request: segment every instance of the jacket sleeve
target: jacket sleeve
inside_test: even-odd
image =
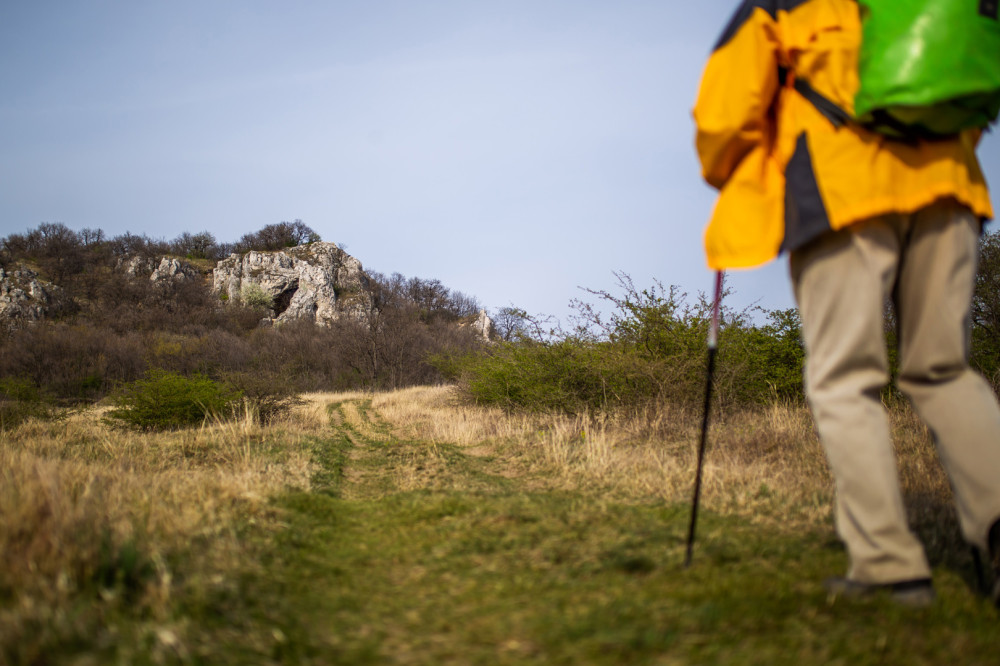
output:
[[[728,180],[740,162],[750,150],[774,136],[772,105],[778,88],[779,45],[776,2],[745,0],[737,11],[711,54],[703,74],[693,112],[696,126],[696,146],[701,164],[703,178],[715,188],[721,188]]]

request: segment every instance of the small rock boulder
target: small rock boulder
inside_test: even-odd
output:
[[[199,274],[198,270],[189,264],[181,261],[175,258],[163,257],[158,266],[150,275],[150,281],[157,282],[168,280],[176,282],[186,281],[197,278]]]

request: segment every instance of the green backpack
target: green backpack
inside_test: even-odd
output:
[[[1000,108],[1000,20],[998,16],[998,0],[858,0],[862,23],[862,40],[859,58],[860,87],[854,100],[855,116],[819,93],[805,79],[796,79],[793,86],[809,100],[836,126],[855,123],[888,136],[905,140],[945,138],[971,127],[986,128],[997,119]]]
[[[998,0],[858,0],[862,23],[862,43],[859,59],[860,88],[855,98],[855,121],[891,136],[931,138],[951,135],[969,127],[987,127],[1000,114],[1000,21],[998,17]]]

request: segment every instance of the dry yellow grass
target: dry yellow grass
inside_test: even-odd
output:
[[[226,584],[224,574],[241,555],[242,548],[231,529],[237,516],[255,520],[267,517],[267,498],[286,487],[308,487],[313,465],[301,439],[325,425],[325,402],[306,401],[281,422],[264,429],[247,414],[234,421],[208,423],[200,428],[164,433],[144,433],[110,428],[101,421],[102,409],[85,410],[53,422],[30,421],[4,434],[0,454],[0,593],[15,600],[0,611],[0,637],[5,644],[20,634],[30,635],[32,627],[73,623],[73,616],[51,617],[83,588],[94,587],[95,575],[129,575],[128,549],[139,541],[144,551],[136,566],[145,568],[134,597],[154,619],[162,614],[177,583],[173,567],[193,542],[212,545],[189,556],[206,559],[197,567],[184,562],[189,584],[198,584],[199,575],[212,576],[214,584]],[[119,602],[111,588],[102,593],[109,608]]]
[[[8,581],[28,572],[47,572],[52,580],[73,570],[73,557],[94,558],[79,535],[108,533],[116,544],[129,540],[137,527],[163,544],[218,533],[237,512],[258,512],[269,496],[287,487],[307,488],[312,468],[301,438],[323,432],[335,417],[365,437],[386,437],[375,430],[386,423],[395,437],[425,443],[423,454],[398,461],[396,487],[412,488],[429,485],[444,463],[435,446],[451,444],[470,455],[491,458],[498,470],[531,486],[599,489],[614,496],[680,502],[690,499],[700,418],[694,411],[667,406],[632,414],[596,418],[549,415],[509,415],[500,410],[466,405],[447,387],[420,387],[372,396],[356,393],[306,395],[288,418],[265,429],[249,417],[159,435],[110,429],[100,420],[101,409],[85,411],[56,422],[31,421],[6,434],[0,453],[0,513],[3,517],[0,539]],[[703,500],[707,509],[744,514],[755,519],[816,522],[829,520],[832,484],[806,408],[776,403],[763,411],[717,415],[704,468]],[[925,500],[924,510],[937,511],[950,502],[950,493],[926,431],[908,409],[892,411],[904,490]],[[370,397],[377,420],[360,415],[359,404]],[[342,406],[331,414],[329,404]]]
[[[696,411],[667,405],[637,413],[597,417],[509,415],[497,409],[471,406],[460,401],[449,387],[421,387],[375,396],[373,406],[402,438],[457,445],[472,455],[492,455],[506,462],[512,474],[526,476],[526,482],[556,487],[597,489],[614,496],[689,503],[694,479],[700,416]],[[709,510],[740,514],[750,519],[792,527],[830,522],[833,484],[807,408],[799,405],[777,403],[761,410],[714,415],[703,474],[703,505]],[[904,490],[910,497],[915,520],[949,511],[950,492],[927,431],[908,408],[895,406],[891,411]]]
[[[449,469],[455,450],[518,482],[518,488],[582,490],[593,496],[636,501],[690,502],[700,415],[689,409],[665,406],[636,413],[573,418],[555,415],[515,415],[463,403],[450,387],[422,387],[375,395],[356,393],[306,395],[286,418],[264,427],[246,413],[236,420],[211,422],[200,428],[154,434],[109,428],[101,419],[102,408],[83,410],[56,421],[29,421],[4,434],[0,447],[0,596],[11,601],[0,607],[0,644],[11,645],[40,626],[55,627],[65,635],[92,630],[85,625],[75,629],[70,600],[108,566],[128,569],[122,558],[131,543],[142,543],[144,573],[135,597],[155,639],[169,645],[171,636],[184,635],[184,628],[165,619],[179,586],[226,587],[230,570],[254,568],[233,527],[241,521],[259,522],[280,530],[280,518],[268,504],[269,498],[288,488],[308,489],[314,471],[309,442],[340,426],[374,442],[406,441],[383,467],[366,468],[362,459],[349,460],[346,473],[384,477],[386,490],[450,488],[456,483],[476,484]],[[806,408],[777,404],[761,411],[715,415],[704,472],[703,507],[784,528],[830,524],[832,483]],[[903,482],[917,526],[954,524],[948,487],[926,430],[907,409],[896,408],[891,411]],[[922,535],[934,551],[934,540],[955,543],[955,535],[935,528]],[[100,601],[110,609],[124,602],[106,589]]]

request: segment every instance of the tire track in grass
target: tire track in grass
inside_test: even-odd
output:
[[[345,497],[355,499],[384,497],[397,492],[430,491],[458,491],[503,492],[513,487],[513,483],[503,469],[493,469],[494,457],[482,455],[482,450],[476,456],[456,444],[432,443],[401,438],[393,434],[391,426],[379,417],[370,399],[336,404],[330,408],[338,410],[340,417],[337,421],[336,436],[353,443],[348,456],[344,476],[348,481],[344,489]]]
[[[331,433],[313,446],[317,467],[311,492],[290,493],[279,503],[288,513],[288,527],[277,540],[281,566],[274,569],[275,581],[283,594],[268,604],[279,634],[285,638],[278,650],[286,660],[300,660],[311,654],[337,655],[338,660],[353,663],[385,663],[387,654],[395,655],[393,660],[417,648],[412,641],[426,631],[418,627],[428,620],[425,609],[441,602],[425,589],[445,590],[461,583],[451,565],[441,566],[455,545],[444,547],[440,525],[477,511],[476,495],[510,495],[511,481],[490,469],[488,459],[467,455],[454,446],[397,439],[372,408],[370,400],[351,400],[329,405]],[[439,629],[432,643],[450,632]],[[400,595],[413,599],[401,608]],[[466,538],[458,539],[457,548],[466,548]]]
[[[774,533],[735,517],[706,513],[702,518],[696,563],[689,571],[681,567],[687,507],[613,501],[586,491],[526,490],[525,479],[505,479],[492,456],[473,456],[458,447],[397,438],[366,398],[331,405],[331,432],[315,445],[318,468],[312,492],[290,493],[281,500],[289,526],[271,542],[273,576],[253,598],[276,631],[272,658],[279,663],[553,664],[690,663],[722,664],[877,663],[935,664],[948,658],[949,643],[961,644],[962,663],[988,663],[996,623],[959,591],[954,578],[941,579],[944,602],[931,610],[909,614],[880,599],[862,604],[828,603],[815,580],[843,565],[843,556],[821,536]]]

